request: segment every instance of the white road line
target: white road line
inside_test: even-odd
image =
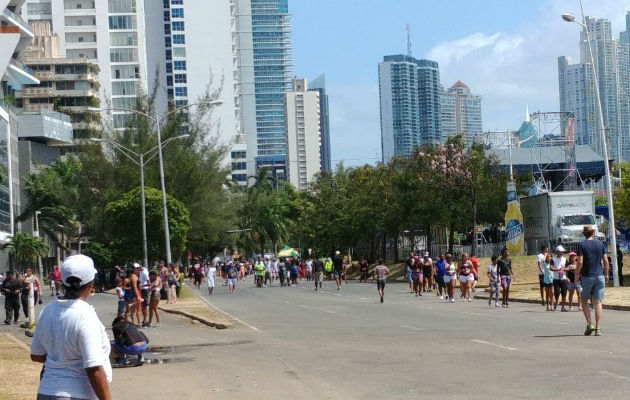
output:
[[[534,321],[536,322],[547,323],[562,325],[567,325],[570,323],[566,322],[550,321],[548,321],[535,319]]]
[[[626,380],[630,380],[630,378],[625,376],[619,375],[615,373],[608,371],[599,371],[600,374],[603,374],[611,376],[619,379]]]
[[[200,299],[208,305],[217,311],[237,322],[257,332],[261,332],[259,329],[254,326],[243,321],[237,317],[234,316],[228,313],[209,302],[209,301],[200,295],[198,295],[199,299]]]
[[[474,316],[487,316],[489,315],[484,313],[468,312],[462,312],[462,314]]]
[[[424,331],[424,329],[419,327],[415,327],[406,325],[400,325],[401,328],[412,329],[410,330],[420,331]]]
[[[505,350],[514,351],[518,350],[518,349],[513,347],[505,346],[498,344],[482,340],[477,339],[473,339],[472,342],[474,342],[491,346],[503,349]]]
[[[362,297],[358,299],[362,300],[369,300],[369,298],[368,298],[367,298]]]

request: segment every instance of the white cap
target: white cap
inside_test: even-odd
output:
[[[556,247],[555,251],[558,252],[566,252],[566,249],[561,245],[560,245]]]
[[[338,255],[340,254],[340,251],[336,251],[335,254]]]
[[[429,257],[429,252],[425,252],[424,255],[425,257]]]
[[[138,263],[133,263],[133,269],[139,268],[143,267]]]
[[[61,276],[63,284],[68,284],[67,279],[70,277],[76,277],[80,279],[80,285],[83,285],[93,281],[97,271],[94,267],[94,262],[90,257],[80,254],[68,257],[63,263],[61,267]]]

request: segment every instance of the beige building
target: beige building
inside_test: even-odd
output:
[[[292,83],[292,89],[285,94],[286,116],[288,176],[290,183],[297,189],[306,189],[314,179],[315,175],[321,171],[320,155],[321,143],[320,120],[320,104],[319,91],[309,91],[306,79],[293,78]]]

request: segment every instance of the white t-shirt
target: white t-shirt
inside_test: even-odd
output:
[[[546,256],[542,253],[539,253],[537,257],[537,266],[541,266],[540,267],[538,270],[538,274],[542,276],[544,275],[544,270],[542,267],[543,264]]]
[[[146,267],[144,267],[140,270],[139,275],[139,289],[148,289],[150,285],[149,282],[149,275],[148,271]]]
[[[208,287],[214,287],[215,285],[215,275],[216,269],[215,267],[211,267],[207,269],[206,275],[206,279]]]
[[[564,256],[559,258],[557,257],[553,257],[553,267],[556,268],[564,268],[566,265],[566,259]],[[564,279],[565,274],[564,271],[552,271],[552,278],[555,279]]]
[[[309,260],[305,261],[305,270],[311,272],[312,270],[312,264],[313,264],[312,260]]]
[[[487,267],[487,271],[495,282],[498,281],[497,268],[499,267],[496,265],[492,264]]]
[[[40,315],[31,345],[31,354],[38,355],[46,355],[43,377],[40,382],[38,393],[55,396],[89,399],[98,399],[91,386],[85,368],[103,366],[108,382],[112,380],[112,373],[109,356],[111,346],[105,328],[99,319],[93,307],[83,300],[73,300],[57,299],[45,306]]]

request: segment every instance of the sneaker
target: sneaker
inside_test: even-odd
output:
[[[382,295],[380,298],[380,303],[383,303],[384,301],[384,299]]]
[[[564,307],[562,307],[561,310],[561,312],[567,312],[570,310],[568,310]]]
[[[543,299],[541,302],[541,306],[545,306],[545,302]]]
[[[472,298],[469,297],[468,300],[468,302],[472,302]]]
[[[573,311],[574,309],[571,305],[569,308],[569,311]]]
[[[155,323],[151,326],[154,328],[160,327],[160,323]]]
[[[592,323],[588,323],[590,324],[587,324],[584,334],[584,335],[588,336],[592,334],[595,330],[595,329]]]
[[[553,309],[553,311],[556,311],[558,304],[556,304],[558,303],[554,304]]]
[[[601,330],[600,328],[596,328],[594,331],[594,336],[600,336],[602,335]]]
[[[507,304],[506,302],[506,308],[509,308],[510,307],[508,302]]]
[[[11,322],[7,320],[6,321],[5,319],[4,324],[9,325],[11,325]]]
[[[127,360],[126,358],[123,358],[119,360],[117,364],[119,368],[120,367],[124,367],[126,366]]]
[[[495,307],[498,308],[499,306],[498,302],[495,302]]]
[[[466,302],[467,301],[466,298],[462,298],[461,300],[462,302]]]
[[[491,303],[492,303],[490,299],[488,302],[489,307],[491,307]]]
[[[450,301],[451,303],[455,303],[455,299],[452,299],[451,297]]]
[[[441,297],[440,295],[440,299],[443,300],[444,298],[443,294]]]
[[[135,364],[136,366],[140,366],[144,364],[145,362],[145,360],[142,354],[140,354],[139,356],[138,354],[138,358],[136,364]]]

